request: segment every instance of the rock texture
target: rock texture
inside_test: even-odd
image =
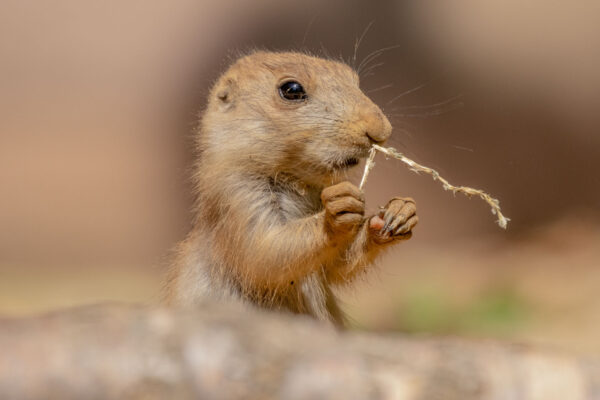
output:
[[[345,332],[341,333],[307,319],[250,310],[241,310],[222,305],[207,305],[195,311],[172,310],[120,305],[101,305],[60,311],[45,315],[20,319],[0,319],[0,399],[330,399],[485,400],[522,399],[556,400],[600,399],[600,362],[597,358],[581,359],[566,354],[536,350],[521,346],[489,342],[476,342],[454,339],[432,339]]]

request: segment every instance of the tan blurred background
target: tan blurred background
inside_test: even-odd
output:
[[[343,297],[355,327],[482,337],[500,337],[576,350],[600,352],[600,176],[600,6],[598,2],[494,1],[328,1],[173,1],[85,2],[70,0],[28,2],[5,0],[0,5],[0,313],[16,315],[105,300],[155,302],[166,253],[189,229],[191,197],[187,173],[191,162],[190,138],[209,86],[237,53],[251,48],[307,50],[323,56],[352,58],[355,40],[370,26],[358,50],[359,62],[372,52],[390,47],[371,63],[373,73],[363,77],[360,85],[390,116],[395,128],[391,144],[416,160],[439,170],[451,182],[485,189],[500,199],[503,209],[512,220],[507,231],[500,230],[484,202],[453,196],[427,177],[414,175],[397,162],[379,160],[365,191],[371,208],[399,193],[417,199],[421,221],[412,240],[387,255],[380,268]]]

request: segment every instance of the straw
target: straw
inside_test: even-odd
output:
[[[417,163],[405,156],[394,148],[385,148],[377,145],[373,145],[368,156],[362,178],[359,187],[362,190],[367,180],[368,175],[375,164],[374,159],[377,151],[381,152],[389,156],[397,159],[409,166],[409,169],[416,173],[422,172],[431,175],[434,181],[439,181],[445,190],[451,190],[455,195],[458,191],[469,197],[474,196],[478,196],[490,205],[492,214],[496,215],[498,219],[497,222],[501,228],[506,229],[509,219],[504,216],[501,211],[498,200],[492,197],[484,191],[464,186],[455,186],[451,184],[436,171],[430,168]]]

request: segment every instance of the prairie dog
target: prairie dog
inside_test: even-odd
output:
[[[355,71],[343,63],[292,52],[275,53],[256,52],[239,59],[219,78],[212,89],[196,136],[198,155],[193,176],[196,196],[194,228],[179,246],[166,283],[166,299],[169,304],[189,306],[206,300],[233,301],[303,314],[343,326],[343,315],[331,290],[332,285],[346,285],[367,268],[384,247],[410,237],[418,220],[414,201],[409,198],[393,198],[376,216],[364,217],[364,194],[353,184],[344,180],[348,170],[365,157],[372,143],[382,144],[391,134],[391,125],[383,113],[359,88],[359,77]]]

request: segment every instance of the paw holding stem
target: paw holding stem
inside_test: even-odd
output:
[[[356,233],[358,227],[363,223],[365,206],[363,192],[350,182],[343,182],[326,188],[321,192],[321,198],[325,211],[325,222],[329,231],[336,234],[344,235]]]
[[[388,243],[395,240],[404,240],[409,239],[412,235],[412,229],[418,224],[418,217],[416,214],[416,205],[413,199],[396,197],[389,201],[387,205],[376,215],[369,219],[369,233],[372,240],[379,244]]]

